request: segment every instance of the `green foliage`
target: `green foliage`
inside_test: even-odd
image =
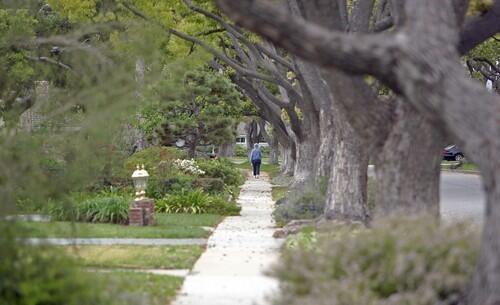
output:
[[[161,213],[187,213],[196,214],[207,213],[207,207],[210,203],[210,199],[209,195],[205,193],[201,190],[195,190],[191,191],[183,190],[177,193],[171,194],[160,200],[156,201],[156,210]]]
[[[325,196],[326,188],[319,185],[308,185],[303,188],[305,189],[291,191],[289,195],[280,199],[276,202],[277,206],[273,213],[274,220],[276,221],[277,225],[281,226],[285,225],[292,220],[311,219],[317,218],[323,214],[326,200]]]
[[[287,250],[298,249],[306,249],[310,250],[317,246],[318,236],[317,231],[312,227],[306,227],[296,234],[289,236],[286,240],[285,246]]]
[[[246,147],[247,146],[241,145],[236,145],[234,151],[235,156],[237,157],[241,157],[248,158],[248,155],[249,153]]]
[[[288,187],[286,186],[273,186],[272,189],[272,199],[275,201],[285,198],[288,191]]]
[[[96,14],[97,7],[97,1],[93,0],[82,0],[78,1],[70,0],[49,0],[48,2],[53,8],[69,18],[69,20],[77,22],[80,21],[84,21],[92,17]]]
[[[197,178],[197,179],[193,181],[192,186],[193,184],[193,187],[199,188],[206,192],[210,194],[221,194],[225,192],[226,188],[224,182],[221,178]]]
[[[102,291],[91,279],[89,274],[83,274],[74,267],[74,262],[63,255],[55,249],[46,247],[37,247],[16,243],[12,229],[16,225],[4,222],[0,224],[1,233],[0,240],[0,257],[2,257],[2,264],[0,264],[0,304],[25,305],[65,305],[112,304],[112,300],[103,296]]]
[[[271,150],[272,149],[268,146],[260,146],[260,149],[263,157],[269,157]]]
[[[163,179],[154,177],[150,178],[148,183],[146,192],[148,197],[156,199],[160,199],[170,193],[182,191],[184,189],[191,189],[193,186],[194,177],[187,175],[177,173],[169,178]]]
[[[226,185],[233,186],[238,186],[244,183],[244,179],[241,173],[229,160],[225,159],[197,159],[198,166],[205,172],[205,177],[216,178],[222,179]]]
[[[235,203],[229,202],[221,196],[211,196],[205,193],[200,188],[195,190],[182,190],[179,192],[168,195],[164,198],[156,201],[156,211],[162,213],[184,213],[199,214],[204,213],[222,215],[239,215],[240,209]]]
[[[149,177],[146,190],[146,194],[149,198],[158,199],[162,198],[165,194],[165,191],[162,180],[156,177]]]
[[[213,196],[211,199],[209,206],[207,207],[207,211],[209,214],[213,214],[229,216],[239,216],[241,211],[241,207],[237,205],[234,201],[232,202],[228,201],[227,197],[220,195],[218,196]]]
[[[134,171],[137,165],[145,165],[146,169],[151,176],[155,176],[159,178],[168,176],[173,167],[172,165],[173,161],[182,157],[183,153],[175,147],[163,147],[153,146],[135,153],[125,161],[125,171],[129,176]]]
[[[468,14],[483,14],[487,12],[493,4],[493,0],[472,0],[471,2],[470,0]]]
[[[58,202],[54,202],[50,205],[49,210],[50,215],[56,220],[67,221],[76,221],[98,223],[110,223],[123,224],[127,222],[128,218],[128,211],[131,199],[130,197],[126,197],[111,193],[103,193],[96,196],[82,200],[77,199],[72,202],[64,203]]]
[[[163,83],[172,81],[166,76],[149,94],[147,99],[152,102],[142,113],[142,120],[139,125],[145,132],[151,136],[156,133],[161,134],[166,145],[177,139],[184,139],[190,150],[190,158],[194,157],[194,151],[199,145],[216,144],[221,144],[235,137],[235,128],[236,118],[241,114],[241,95],[228,78],[210,69],[197,69],[184,74],[180,87],[176,88],[174,93]]]
[[[387,219],[375,224],[369,229],[357,226],[336,226],[327,232],[298,237],[289,244],[290,248],[285,251],[281,263],[273,272],[282,282],[280,295],[273,302],[277,305],[283,304],[320,305],[332,304],[341,305],[385,305],[406,304],[419,305],[456,304],[463,299],[470,276],[474,269],[478,246],[478,235],[469,225],[455,223],[438,225],[435,220],[402,218],[404,219]]]

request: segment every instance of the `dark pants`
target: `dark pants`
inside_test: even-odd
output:
[[[260,175],[260,170],[261,160],[254,160],[252,161],[253,169],[253,175],[255,176]]]

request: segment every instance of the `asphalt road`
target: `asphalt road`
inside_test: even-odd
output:
[[[464,219],[469,219],[481,223],[483,220],[485,205],[485,196],[482,187],[481,177],[478,175],[457,173],[442,171],[441,175],[440,196],[440,209],[443,220]],[[374,166],[369,166],[368,172],[369,176],[374,176]]]
[[[441,183],[440,187],[441,195],[441,214],[444,219],[457,219],[469,218],[476,222],[482,222],[484,213],[485,203],[485,196],[482,187],[480,175],[454,173],[442,171],[441,176]]]

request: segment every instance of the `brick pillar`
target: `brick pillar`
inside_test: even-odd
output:
[[[153,199],[146,198],[141,200],[137,201],[134,202],[135,206],[142,209],[143,210],[144,224],[145,225],[153,225],[154,223],[154,213],[155,203]]]
[[[129,210],[129,225],[132,226],[143,226],[144,224],[144,216],[143,209],[138,207],[130,207]]]

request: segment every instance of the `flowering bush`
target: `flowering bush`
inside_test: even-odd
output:
[[[201,170],[197,164],[195,160],[191,159],[192,160],[184,160],[178,159],[174,161],[174,166],[178,169],[184,172],[184,173],[198,175],[204,175],[206,171]]]

